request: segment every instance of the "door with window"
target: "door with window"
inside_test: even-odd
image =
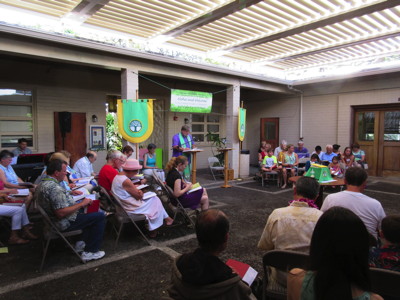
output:
[[[365,151],[369,174],[373,176],[400,176],[400,105],[395,105],[355,107],[354,124],[354,136],[353,140],[359,144],[361,149]]]
[[[272,146],[272,150],[279,146],[279,118],[261,118],[260,121],[260,143],[264,140]]]

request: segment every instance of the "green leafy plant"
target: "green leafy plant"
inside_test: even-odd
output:
[[[106,117],[106,130],[107,146],[107,150],[122,150],[122,137],[119,132],[118,129],[117,115],[114,113],[108,113]]]
[[[211,142],[211,150],[214,156],[217,157],[221,164],[225,163],[224,162],[224,156],[223,152],[218,152],[218,149],[223,148],[225,148],[226,140],[226,138],[221,138],[219,135],[219,134],[208,131],[206,135],[205,136],[207,141],[210,142]]]

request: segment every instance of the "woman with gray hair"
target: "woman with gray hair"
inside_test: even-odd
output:
[[[109,152],[108,151],[107,158],[106,156],[107,161],[100,171],[98,177],[98,181],[99,185],[103,187],[109,193],[111,190],[112,183],[114,178],[118,173],[121,168],[121,167],[126,161],[126,156],[119,151],[117,150],[113,150]]]

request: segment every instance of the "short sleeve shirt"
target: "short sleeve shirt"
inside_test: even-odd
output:
[[[168,172],[166,179],[166,182],[168,186],[172,189],[174,189],[174,185],[176,180],[181,179],[182,181],[182,177],[178,171],[175,168]]]
[[[70,222],[74,222],[78,213],[77,211],[73,213],[62,219],[58,219],[55,214],[55,210],[61,209],[75,205],[75,202],[70,194],[62,187],[60,185],[57,180],[47,175],[42,181],[36,189],[35,196],[40,205],[46,212],[61,231],[66,230],[70,226]]]
[[[114,178],[118,173],[118,171],[111,166],[109,165],[104,165],[100,171],[98,177],[98,181],[99,185],[106,189],[108,193],[109,192],[111,191],[112,183],[114,179]]]
[[[263,165],[265,165],[265,167],[271,167],[275,164],[277,164],[277,160],[276,156],[270,156],[272,157],[266,156],[265,156],[263,161]]]

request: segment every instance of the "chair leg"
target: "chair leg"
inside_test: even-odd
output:
[[[215,182],[216,180],[216,179],[212,169],[210,167],[210,170],[214,179]]]
[[[120,237],[120,233],[121,235],[122,229],[124,224],[122,223],[121,223],[117,232],[117,237],[115,242],[114,249],[115,250],[118,244],[119,239]]]
[[[50,239],[47,239],[45,246],[43,250],[43,255],[41,263],[39,270],[39,272],[42,272],[44,264],[48,249],[50,243]]]
[[[134,225],[140,233],[145,240],[150,246],[152,245],[150,241],[149,241],[145,235],[136,223],[137,222],[132,221]]]

